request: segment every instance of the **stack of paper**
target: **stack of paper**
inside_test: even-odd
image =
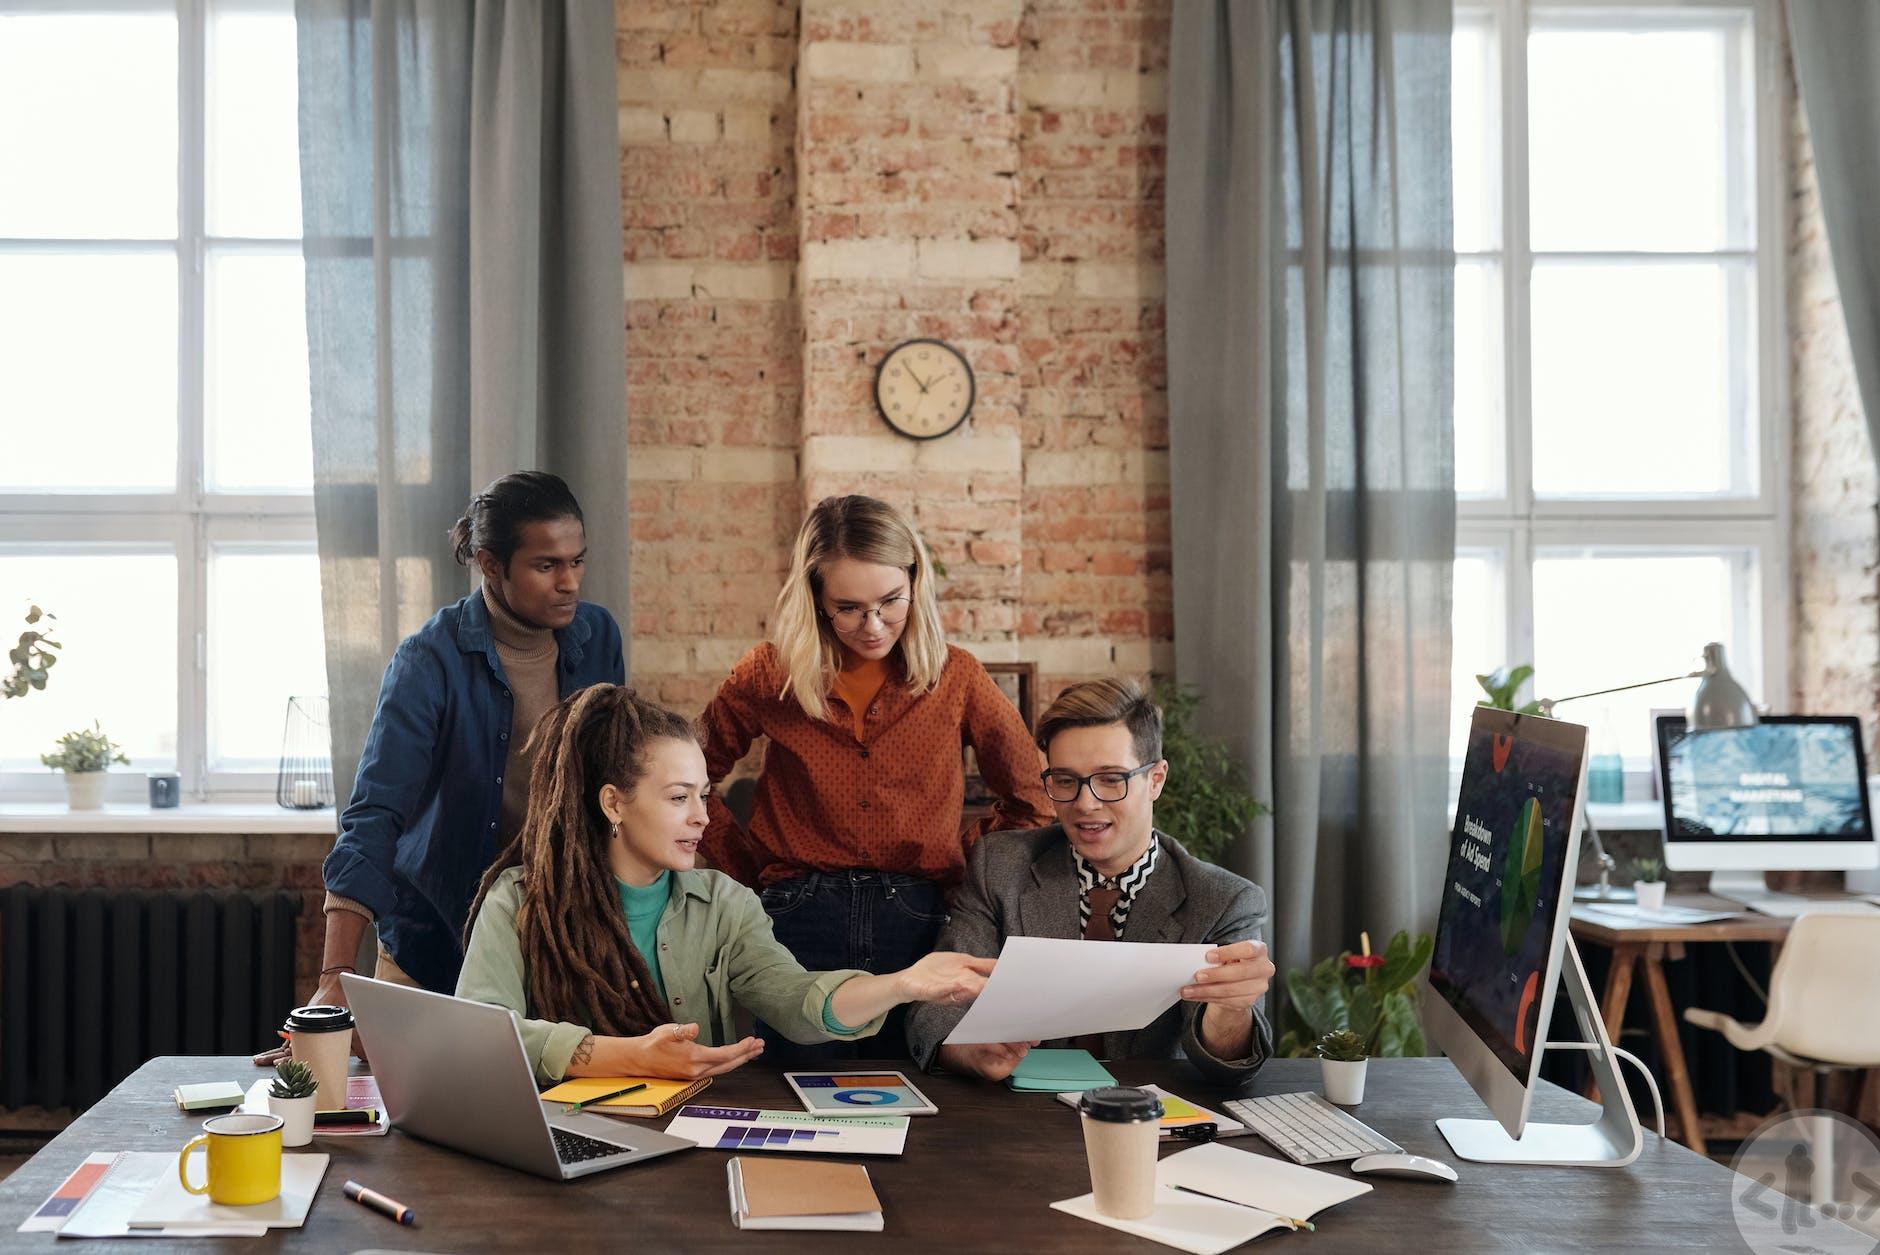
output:
[[[200,1111],[227,1111],[242,1106],[244,1094],[240,1086],[234,1082],[212,1082],[177,1086],[173,1093],[174,1100],[179,1109],[187,1112]]]
[[[727,1167],[733,1224],[742,1229],[881,1231],[884,1227],[881,1207],[864,1166],[781,1160],[751,1160],[733,1156]]]
[[[682,1108],[664,1131],[708,1149],[859,1155],[898,1155],[903,1153],[909,1116],[823,1118],[798,1112],[693,1105]]]
[[[282,1193],[272,1202],[251,1207],[226,1207],[183,1191],[178,1180],[176,1152],[99,1152],[88,1157],[20,1227],[20,1232],[54,1232],[63,1237],[179,1236],[264,1236],[271,1227],[301,1227],[327,1168],[329,1155],[287,1153],[282,1158]]]
[[[1008,1079],[1007,1084],[1012,1090],[1039,1092],[1079,1092],[1090,1089],[1117,1085],[1116,1079],[1088,1051],[1080,1049],[1054,1049],[1034,1048],[1028,1052]]]
[[[1054,1209],[1200,1255],[1216,1255],[1273,1229],[1294,1229],[1321,1210],[1372,1191],[1371,1184],[1211,1142],[1167,1157],[1158,1164],[1155,1211],[1141,1220],[1121,1220],[1097,1213],[1092,1193],[1050,1204]]]
[[[1246,1127],[1243,1123],[1226,1115],[1192,1103],[1154,1084],[1140,1087],[1154,1094],[1162,1101],[1164,1112],[1160,1122],[1161,1137],[1172,1137],[1178,1129],[1198,1124],[1212,1123],[1217,1134],[1237,1132]],[[1081,1092],[1065,1092],[1058,1095],[1058,1100],[1075,1109],[1081,1101]]]

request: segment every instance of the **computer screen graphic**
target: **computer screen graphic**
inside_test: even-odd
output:
[[[1543,1000],[1540,986],[1550,958],[1583,755],[1583,730],[1571,725],[1541,726],[1541,721],[1523,720],[1522,725],[1544,735],[1498,734],[1476,720],[1466,754],[1430,976],[1431,985],[1518,1078],[1528,1077]]]
[[[1681,717],[1658,719],[1662,773],[1668,795],[1669,834],[1673,840],[1722,841],[1765,841],[1771,838],[1864,841],[1873,839],[1862,793],[1864,766],[1858,721],[1838,718],[1770,719],[1752,726],[1689,734]]]

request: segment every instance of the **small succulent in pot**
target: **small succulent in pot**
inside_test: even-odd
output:
[[[1369,1058],[1363,1037],[1351,1030],[1334,1030],[1323,1035],[1316,1044],[1315,1051],[1321,1059],[1337,1062],[1361,1062]]]
[[[288,1059],[277,1065],[275,1076],[270,1083],[270,1096],[285,1099],[312,1098],[316,1094],[317,1084],[311,1067],[302,1060]]]

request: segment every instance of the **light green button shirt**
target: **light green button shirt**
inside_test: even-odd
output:
[[[853,969],[819,973],[807,972],[777,940],[757,895],[720,872],[699,870],[674,873],[673,891],[657,929],[659,964],[674,1021],[700,1025],[699,1044],[717,1046],[739,1040],[735,1011],[740,1006],[795,1042],[806,1043],[871,1036],[883,1026],[885,1015],[847,1034],[834,1034],[825,1026],[824,1007],[839,985],[866,972]],[[472,929],[456,990],[459,997],[506,1007],[517,1016],[524,1045],[539,1083],[562,1081],[574,1050],[592,1030],[584,1025],[533,1018],[515,922],[521,898],[522,868],[510,868],[493,883]]]

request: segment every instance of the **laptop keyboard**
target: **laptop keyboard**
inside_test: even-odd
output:
[[[629,1153],[626,1147],[551,1127],[551,1131],[558,1158],[564,1165],[571,1165],[604,1157]]]

